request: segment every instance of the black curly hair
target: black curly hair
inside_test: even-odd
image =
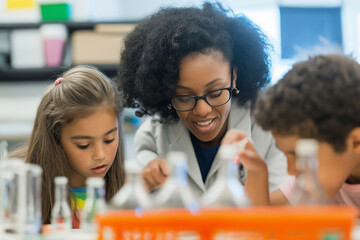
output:
[[[137,116],[158,114],[163,122],[179,119],[174,109],[169,110],[170,99],[175,93],[176,84],[179,79],[179,63],[182,58],[193,53],[210,54],[216,52],[222,53],[225,60],[229,61],[232,67],[237,67],[237,81],[236,86],[240,91],[240,95],[235,95],[240,106],[256,98],[257,91],[270,81],[269,71],[270,63],[269,52],[272,48],[266,37],[258,27],[243,15],[234,15],[230,10],[226,10],[218,3],[205,2],[201,8],[192,7],[180,8],[165,8],[140,22],[134,30],[125,38],[125,47],[121,55],[121,60],[118,75],[116,80],[125,103],[126,107],[138,108]]]
[[[336,152],[343,152],[346,148],[346,139],[353,128],[360,126],[360,65],[356,61],[349,57],[340,55],[319,55],[302,62],[295,64],[291,70],[275,85],[259,94],[255,107],[254,118],[257,123],[265,130],[270,130],[280,135],[285,136],[296,135],[302,138],[307,137],[315,138],[319,140],[330,144]]]

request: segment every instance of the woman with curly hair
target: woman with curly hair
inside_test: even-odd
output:
[[[271,133],[262,131],[251,119],[252,106],[258,90],[265,86],[270,80],[269,71],[269,45],[266,37],[257,26],[243,15],[238,16],[225,9],[218,3],[213,4],[206,2],[201,8],[193,7],[179,8],[175,7],[165,8],[145,19],[127,36],[122,54],[117,81],[127,107],[137,108],[137,116],[150,115],[135,134],[135,148],[137,159],[144,165],[143,176],[151,190],[160,186],[165,182],[169,173],[169,165],[164,158],[169,151],[185,151],[188,156],[188,167],[189,183],[193,190],[200,195],[207,190],[224,168],[216,154],[223,138],[227,131],[234,128],[242,131],[248,135],[261,155],[265,158],[269,168],[269,172],[260,176],[250,171],[240,167],[240,179],[244,184],[247,174],[247,179],[270,178],[270,191],[276,189],[287,177],[284,155],[276,148]],[[256,191],[256,187],[244,186],[251,196],[250,188]]]

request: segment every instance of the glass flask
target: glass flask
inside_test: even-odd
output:
[[[318,146],[318,142],[314,139],[298,139],[296,147],[296,167],[299,174],[296,178],[294,191],[290,200],[289,199],[290,204],[295,206],[302,205],[312,205],[325,204],[327,201],[322,189],[319,183],[317,176],[318,159],[317,158]]]
[[[101,213],[106,211],[105,190],[105,182],[103,178],[93,177],[89,177],[86,181],[87,186],[86,195],[86,199],[85,204],[81,212],[81,218],[80,225],[81,229],[87,232],[94,232],[97,230],[97,226],[94,221],[94,217],[97,213]]]
[[[122,188],[118,191],[112,199],[110,204],[110,208],[115,209],[129,210],[134,209],[139,215],[144,209],[148,209],[152,207],[152,203],[149,194],[144,185],[143,178],[142,180],[141,174],[142,168],[139,164],[132,160],[125,161],[125,170],[126,174],[125,183]]]
[[[186,208],[192,212],[192,213],[196,213],[199,209],[199,204],[190,188],[188,184],[187,163],[187,155],[183,152],[177,151],[173,151],[168,153],[167,158],[170,164],[171,170],[168,179],[159,191],[154,198],[156,208]]]
[[[26,166],[26,205],[25,232],[28,234],[36,234],[41,232],[42,219],[41,198],[42,175],[43,171],[41,167],[37,165],[27,163]]]
[[[1,141],[0,142],[0,161],[5,159],[8,153],[7,149],[8,145],[7,141],[3,140]]]
[[[158,209],[169,209],[174,208],[183,209],[187,209],[191,214],[196,215],[199,211],[200,207],[198,201],[195,197],[189,186],[188,182],[187,163],[187,155],[183,152],[177,151],[173,151],[168,153],[166,159],[169,161],[171,170],[168,178],[163,186],[157,192],[154,197],[154,207]],[[170,229],[163,233],[159,233],[156,235],[157,239],[180,239],[178,240],[192,239],[194,240],[201,239],[199,235],[196,231],[189,230],[183,231],[173,231]]]
[[[0,162],[0,228],[2,233],[24,233],[24,225],[25,211],[26,203],[22,201],[25,199],[26,188],[25,183],[25,172],[24,167],[25,163],[20,159],[8,159]]]
[[[52,229],[54,233],[65,233],[69,232],[72,228],[72,212],[67,200],[68,194],[68,186],[67,188],[68,181],[67,177],[61,176],[59,176],[54,178],[55,184],[55,201],[54,205],[52,209],[52,214],[51,216],[52,220],[51,225],[52,223]]]
[[[207,192],[205,192],[202,198],[202,203],[203,207],[241,207],[250,205],[250,201],[246,195],[244,187],[241,185],[238,174],[239,174],[239,168],[234,160],[236,156],[244,147],[247,141],[242,141],[236,144],[228,145],[223,145],[219,148],[218,152],[220,159],[221,157],[222,164],[226,165],[226,171],[219,171],[218,177],[214,183]]]
[[[42,172],[42,168],[37,165],[24,162],[22,159],[10,158],[0,163],[0,224],[1,232],[24,234],[36,234],[40,232],[41,228],[41,192]]]

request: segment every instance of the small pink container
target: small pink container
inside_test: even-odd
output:
[[[40,27],[40,29],[42,36],[44,45],[45,59],[45,65],[49,67],[54,67],[61,66],[63,61],[63,57],[65,49],[67,36],[67,31],[66,27],[62,24],[45,24]]]
[[[65,41],[57,39],[46,39],[44,40],[45,54],[45,65],[50,67],[54,67],[59,66],[62,64],[63,58],[64,49],[65,45]]]

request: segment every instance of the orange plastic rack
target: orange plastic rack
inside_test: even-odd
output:
[[[145,211],[141,213],[135,213],[135,211],[126,210],[122,211],[111,211],[97,216],[99,227],[99,239],[123,239],[130,240],[134,239],[159,240],[164,239],[168,240],[177,239],[195,239],[208,240],[213,239],[270,240],[293,240],[298,239],[315,240],[350,240],[351,231],[356,222],[358,215],[357,209],[351,207],[333,206],[325,206],[321,207],[255,207],[239,209],[235,208],[213,209],[202,209],[194,215],[184,209],[173,209]]]

